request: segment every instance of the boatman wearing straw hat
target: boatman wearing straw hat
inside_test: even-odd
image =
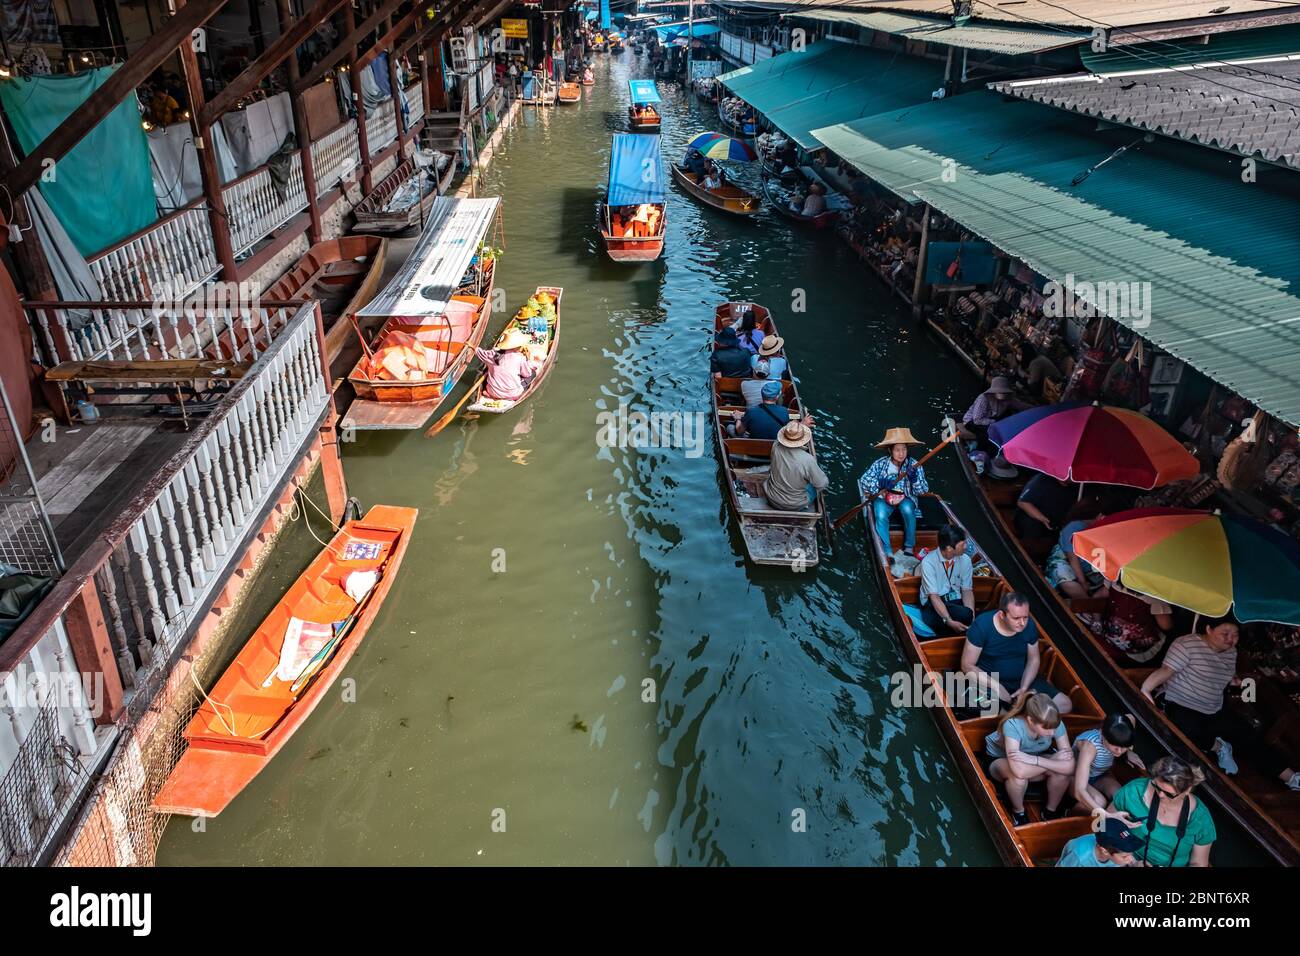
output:
[[[893,513],[897,510],[903,522],[904,534],[903,551],[908,556],[913,556],[919,507],[919,495],[929,491],[923,468],[909,455],[909,446],[921,444],[906,427],[889,428],[883,439],[874,446],[886,450],[887,454],[875,461],[859,479],[859,488],[863,498],[872,498],[872,512],[877,532],[887,549],[890,540],[889,527]]]
[[[769,474],[764,484],[763,493],[770,507],[777,510],[792,511],[810,510],[817,493],[828,487],[828,479],[808,449],[812,436],[811,428],[812,420],[810,416],[803,419],[793,419],[780,430],[772,447]]]
[[[537,366],[527,355],[525,349],[531,341],[528,335],[518,328],[513,328],[505,335],[495,349],[475,348],[475,353],[486,367],[486,381],[483,392],[486,397],[502,401],[516,401],[523,397],[529,383],[537,371]]]

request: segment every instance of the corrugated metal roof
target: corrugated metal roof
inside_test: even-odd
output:
[[[1300,25],[1284,25],[1261,30],[1248,30],[1210,35],[1204,44],[1187,40],[1169,40],[1108,47],[1105,52],[1094,52],[1088,44],[1079,51],[1085,69],[1095,73],[1134,72],[1204,64],[1229,64],[1300,53]],[[1259,69],[1268,70],[1268,66],[1260,63]]]
[[[887,11],[852,11],[819,9],[793,12],[789,16],[819,20],[848,23],[914,40],[934,43],[959,48],[1007,54],[1031,54],[1079,44],[1090,38],[1089,32],[1029,26],[999,25],[971,21],[955,27],[950,18],[927,17]]]
[[[1300,58],[1268,63],[1266,76],[1246,67],[1226,66],[1212,70],[1170,70],[1136,76],[1103,76],[1091,74],[989,84],[991,88],[1005,94],[1089,116],[1289,166],[1300,169]]]
[[[818,149],[821,144],[811,134],[812,129],[927,100],[942,81],[943,67],[941,63],[843,42],[821,41],[802,50],[782,54],[717,77],[729,90],[746,101],[804,149]]]
[[[924,201],[1057,282],[1150,282],[1150,318],[1114,316],[1163,348],[1287,422],[1300,425],[1300,250],[1300,192],[1288,176],[1243,183],[1236,162],[1163,141],[1131,148],[1072,187],[1072,180],[1133,139],[1131,131],[1098,135],[1069,113],[980,91],[815,131],[819,140],[895,193]]]
[[[499,198],[462,199],[439,197],[434,203],[423,231],[403,266],[384,288],[358,315],[363,316],[394,316],[429,317],[441,314],[467,270],[480,242],[487,232],[499,203]]]

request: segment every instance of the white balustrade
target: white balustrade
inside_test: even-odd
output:
[[[355,119],[350,119],[311,145],[318,198],[323,195],[340,181],[354,172],[361,162]]]
[[[424,119],[423,85],[418,81],[405,89],[408,106],[408,123],[412,126]]]
[[[368,142],[368,147],[372,157],[383,148],[396,139],[397,133],[396,121],[391,100],[384,100],[366,117],[366,127]]]

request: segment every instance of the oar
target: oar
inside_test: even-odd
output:
[[[838,530],[870,503],[880,494],[893,490],[893,485],[904,476],[901,470],[899,476],[894,479],[889,488],[882,488],[872,495],[836,519],[832,525],[832,530]],[[920,468],[940,451],[958,437],[955,431],[932,449],[921,459],[917,463],[916,468]]]
[[[425,433],[426,438],[433,437],[450,424],[469,399],[478,393],[485,380],[486,374],[484,371],[477,379],[466,394],[450,411],[436,421]]]

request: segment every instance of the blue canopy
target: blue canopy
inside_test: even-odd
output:
[[[585,19],[588,21],[592,21],[598,19],[599,15],[598,11],[594,9],[587,9]]]
[[[657,103],[661,101],[655,82],[649,79],[631,79],[629,83],[632,104],[648,104]]]
[[[635,133],[614,133],[610,161],[607,203],[612,206],[638,205],[644,203],[663,203],[665,199],[665,185],[663,177],[660,136]]]

